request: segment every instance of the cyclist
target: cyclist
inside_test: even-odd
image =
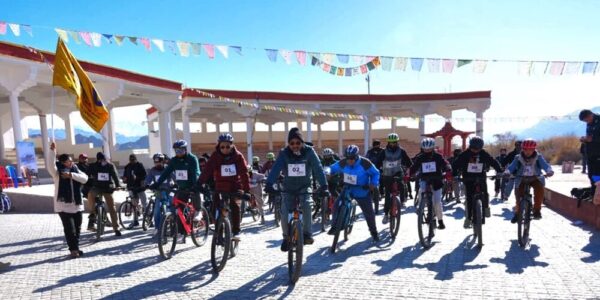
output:
[[[458,156],[454,161],[452,165],[452,170],[459,170],[465,179],[479,178],[483,180],[480,183],[480,189],[483,194],[482,205],[485,217],[490,218],[489,197],[487,189],[486,174],[490,166],[495,169],[497,173],[502,173],[502,167],[488,152],[483,149],[484,143],[483,139],[478,136],[474,136],[469,141],[469,148]],[[472,181],[465,181],[466,197],[466,211],[464,223],[464,228],[470,228],[472,224],[473,209],[472,202],[475,192],[475,183]]]
[[[96,216],[95,213],[95,202],[96,196],[104,197],[110,216],[110,218],[114,232],[116,236],[121,236],[121,233],[118,228],[118,223],[117,214],[115,209],[114,200],[112,195],[115,190],[121,188],[120,182],[117,173],[116,167],[112,163],[108,162],[105,156],[102,152],[98,152],[96,156],[97,162],[89,166],[89,180],[93,180],[92,185],[87,197],[88,201],[88,207],[91,212],[89,218],[88,231],[95,231],[94,225]]]
[[[376,226],[375,217],[372,200],[370,193],[375,191],[379,185],[379,172],[373,163],[358,154],[360,149],[355,145],[349,145],[345,151],[345,158],[331,166],[331,174],[338,174],[343,176],[343,182],[349,185],[350,192],[350,196],[355,199],[363,212],[369,228],[369,230],[374,241],[379,241],[379,236]],[[334,206],[333,216],[332,220],[336,220],[337,207],[341,205],[342,197],[338,197]],[[333,234],[336,232],[333,226],[328,233]],[[363,188],[368,185],[368,189]]]
[[[273,152],[268,152],[266,155],[267,161],[262,167],[261,173],[265,174],[265,176],[268,176],[270,171],[272,168],[275,161],[275,156]]]
[[[164,155],[160,153],[157,153],[153,155],[154,166],[149,171],[145,180],[146,187],[150,185],[158,180],[165,169],[164,160]],[[155,236],[160,228],[161,221],[162,223],[160,212],[161,207],[160,202],[167,199],[159,199],[157,198],[155,203],[154,210],[154,221],[155,227],[154,234]],[[173,173],[171,176],[161,184],[158,188],[160,190],[167,190],[171,188],[174,184],[175,177]]]
[[[252,161],[252,166],[251,166],[254,171],[261,173],[263,168],[261,164],[260,163],[260,157],[258,156],[253,156]]]
[[[288,146],[281,150],[273,167],[267,179],[266,192],[270,194],[276,192],[273,187],[282,172],[284,176],[283,183],[284,190],[290,193],[284,193],[281,205],[281,213],[283,239],[280,250],[285,252],[289,250],[288,229],[287,217],[290,212],[294,210],[294,199],[292,194],[297,193],[302,194],[302,210],[305,217],[303,220],[304,244],[312,244],[314,241],[312,237],[312,231],[311,204],[312,178],[316,177],[320,187],[320,192],[326,195],[328,191],[327,181],[320,161],[317,154],[313,148],[305,143],[299,128],[292,128],[288,134]]]
[[[261,216],[261,225],[265,223],[263,205],[264,207],[263,194],[263,184],[265,180],[266,176],[265,175],[254,170],[249,166],[248,170],[249,178],[250,192],[255,199],[258,207],[257,207]]]
[[[541,207],[544,197],[544,189],[545,181],[543,177],[540,177],[542,174],[542,169],[548,177],[553,176],[554,172],[551,167],[536,149],[537,145],[536,141],[532,139],[527,139],[522,142],[522,149],[521,153],[517,155],[512,163],[508,167],[504,173],[516,175],[515,182],[516,209],[513,218],[511,219],[511,223],[516,223],[518,219],[518,214],[520,207],[520,199],[525,194],[524,186],[521,182],[521,176],[537,176],[538,178],[530,184],[534,191],[534,196],[533,219],[541,219]]]
[[[322,157],[321,163],[323,167],[330,167],[334,164],[340,160],[335,158],[333,150],[330,148],[325,148],[322,153],[323,159]],[[337,191],[339,184],[341,180],[341,176],[332,174],[331,176],[327,177],[329,192],[333,195],[337,197],[338,193]]]
[[[404,149],[399,146],[399,136],[395,133],[390,133],[387,137],[387,145],[384,151],[381,151],[377,160],[381,162],[382,171],[381,178],[382,185],[384,188],[385,201],[384,210],[383,224],[387,224],[389,220],[389,212],[391,205],[391,197],[394,180],[400,181],[397,185],[402,204],[406,201],[404,186],[401,181],[404,177],[404,169],[412,167],[412,161]],[[394,179],[394,177],[398,177],[401,179]]]
[[[126,185],[130,195],[133,200],[135,205],[139,205],[139,200],[141,200],[143,209],[145,208],[147,203],[147,198],[145,192],[144,182],[146,178],[147,174],[143,164],[138,161],[135,154],[131,154],[129,157],[129,163],[125,167],[122,179]],[[137,216],[133,223],[129,227],[129,229],[139,225],[138,221]]]
[[[240,241],[241,221],[242,216],[241,209],[241,203],[243,195],[249,195],[250,190],[249,181],[249,173],[248,165],[242,153],[237,150],[233,144],[234,140],[233,136],[228,133],[219,135],[217,144],[215,150],[208,160],[205,169],[199,178],[199,182],[202,186],[213,178],[215,185],[213,199],[213,204],[220,203],[219,193],[229,193],[234,195],[229,204],[224,204],[229,206],[231,213],[232,230],[233,236],[232,240]],[[213,205],[213,211],[210,213],[214,216],[216,212],[217,205]]]
[[[520,140],[516,140],[514,144],[515,147],[514,150],[507,154],[507,156],[504,161],[502,165],[503,168],[506,169],[513,162],[515,158],[521,151],[521,147],[522,141]],[[505,199],[502,200],[507,200],[511,193],[515,185],[514,183],[514,179],[510,178],[507,182],[506,186],[505,187]]]
[[[413,165],[410,169],[410,174],[414,174],[419,173],[419,190],[421,193],[419,196],[420,201],[423,201],[423,197],[422,193],[426,190],[426,184],[428,179],[432,185],[432,199],[435,213],[438,220],[438,228],[443,230],[445,227],[443,220],[443,209],[441,201],[442,195],[443,181],[444,175],[447,180],[452,180],[451,166],[449,164],[438,152],[434,151],[435,145],[435,140],[431,138],[424,138],[421,142],[421,153],[416,156]]]
[[[502,182],[503,178],[500,176],[496,176],[495,179],[494,186],[495,194],[495,198],[498,198],[499,193],[500,195],[500,190],[502,186]],[[507,155],[507,149],[505,148],[501,148],[500,151],[500,155],[499,155],[495,158],[502,167],[503,165]]]

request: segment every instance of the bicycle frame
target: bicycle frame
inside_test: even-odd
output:
[[[192,216],[196,213],[189,197],[187,201],[183,201],[183,200],[178,198],[176,194],[173,198],[173,204],[175,207],[177,216],[178,216],[184,229],[187,234],[189,234],[192,232],[192,228],[188,222],[186,222],[186,216],[183,211],[183,210],[187,208],[188,210],[188,214],[186,215],[192,215]]]

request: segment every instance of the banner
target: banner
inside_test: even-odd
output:
[[[380,57],[375,57],[370,61],[362,65],[354,67],[344,68],[346,67],[333,66],[324,61],[322,61],[313,55],[311,58],[311,66],[317,66],[325,72],[334,75],[342,77],[350,77],[359,74],[358,70],[360,70],[360,74],[365,74],[381,65]]]
[[[37,159],[35,153],[35,144],[32,142],[19,141],[16,146],[17,150],[17,153],[19,153],[19,157],[18,159],[21,166],[27,167],[30,171],[34,169],[37,173],[38,168],[37,163]]]

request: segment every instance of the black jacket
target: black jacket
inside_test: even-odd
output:
[[[90,175],[89,172],[90,165],[88,164],[84,164],[79,162],[76,164],[79,170],[89,176]],[[86,187],[91,187],[92,185],[92,180],[88,180],[84,185]],[[86,194],[85,196],[87,196]]]
[[[92,187],[102,192],[111,193],[113,192],[115,188],[119,188],[120,184],[116,169],[116,167],[111,163],[107,163],[103,166],[99,161],[95,163],[90,165],[89,172],[89,178],[92,182]]]
[[[416,174],[418,171],[420,174],[419,178],[422,180],[429,180],[433,186],[435,190],[442,188],[443,184],[443,172],[451,171],[451,167],[449,163],[441,155],[435,151],[431,153],[420,153],[414,158],[414,163],[410,169],[410,174]],[[423,164],[435,162],[436,169],[435,172],[427,173],[423,173]]]
[[[505,168],[512,163],[515,158],[520,152],[515,148],[514,150],[507,154],[506,158],[505,159],[502,163],[502,167]]]
[[[586,131],[586,136],[592,136],[592,142],[586,142],[586,149],[588,157],[600,157],[600,115],[594,114],[593,120],[591,124],[587,124]]]
[[[452,170],[459,170],[465,178],[479,177],[486,176],[486,171],[489,170],[490,166],[494,168],[498,173],[502,173],[502,168],[499,162],[490,155],[489,153],[482,149],[479,153],[475,153],[470,150],[467,150],[461,153],[456,160],[452,163]],[[472,170],[469,172],[468,168],[470,163],[482,163],[482,168],[481,172],[475,172]]]
[[[139,188],[143,186],[147,175],[147,173],[143,165],[139,161],[134,163],[128,163],[125,167],[123,175],[123,180],[126,184],[128,188]]]
[[[380,156],[383,151],[384,153],[384,149],[379,147],[377,148],[372,148],[368,150],[366,154],[366,158],[370,160],[376,167],[377,169],[381,169],[382,167],[382,161],[380,160]]]

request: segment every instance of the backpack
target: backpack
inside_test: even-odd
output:
[[[12,205],[11,201],[7,195],[3,193],[0,193],[0,213],[6,213],[10,211],[12,207]]]
[[[588,187],[586,188],[573,188],[571,191],[571,196],[577,199],[578,200],[577,205],[577,207],[580,207],[582,201],[587,201],[591,202],[594,195],[592,193],[592,188]]]

